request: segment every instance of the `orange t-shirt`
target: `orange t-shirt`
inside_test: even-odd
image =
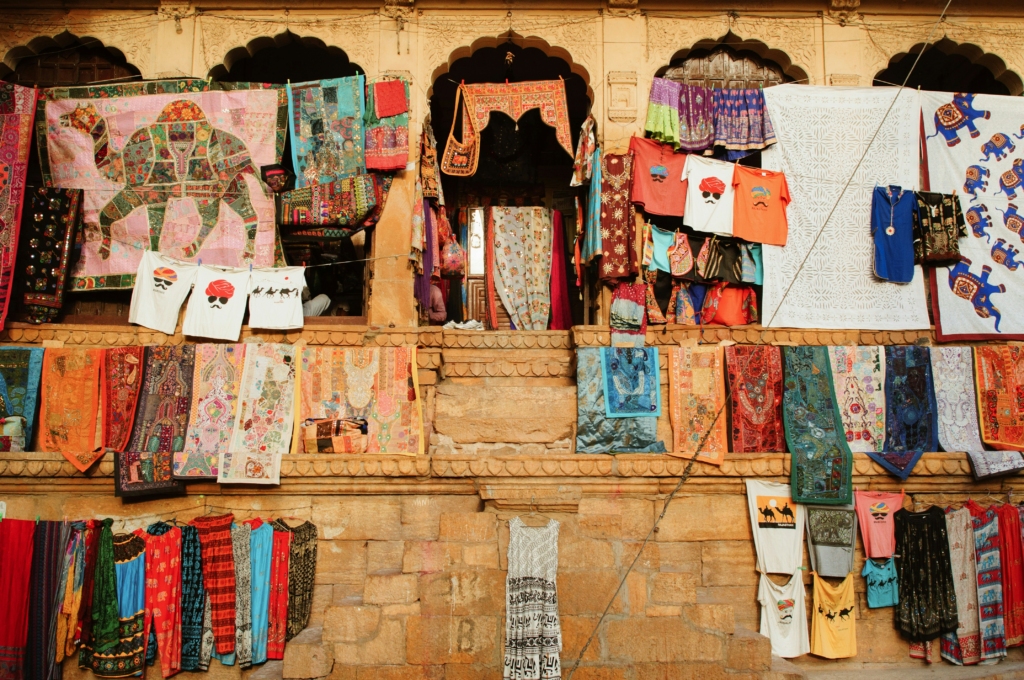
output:
[[[736,165],[733,178],[734,194],[734,218],[733,235],[750,242],[782,246],[786,244],[788,229],[786,210],[790,197],[784,173]]]

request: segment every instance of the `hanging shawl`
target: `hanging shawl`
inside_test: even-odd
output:
[[[538,207],[491,207],[490,214],[492,224],[494,265],[492,274],[497,292],[516,330],[547,330],[551,305],[550,292],[552,228],[551,211]],[[496,312],[490,316],[496,327]]]
[[[737,452],[778,452],[786,450],[782,408],[783,384],[781,351],[779,347],[768,345],[736,345],[725,348],[728,371],[732,412],[732,451]]]
[[[287,85],[290,128],[290,137],[297,189],[316,184],[325,184],[351,176],[365,173],[363,125],[364,111],[364,75]]]
[[[833,346],[828,348],[836,399],[842,419],[846,440],[851,451],[862,452],[882,450],[885,433],[884,365],[882,359],[883,349],[877,346]]]
[[[982,441],[999,450],[1021,450],[1024,446],[1024,405],[1019,396],[1024,390],[1024,347],[1017,345],[980,345],[975,348],[975,379],[977,384],[978,404]]]
[[[650,138],[669,144],[678,149],[680,144],[680,105],[683,87],[680,83],[666,79],[654,78],[652,82],[646,119],[645,130],[650,133]]]
[[[662,453],[666,450],[663,442],[657,437],[657,417],[617,418],[608,418],[606,414],[601,348],[578,348],[577,353],[577,380],[578,420],[576,449],[578,453]]]
[[[24,289],[23,298],[27,320],[32,323],[55,322],[62,307],[66,281],[74,248],[83,190],[38,187],[27,196],[27,208],[23,215],[18,250],[18,277]]]
[[[124,451],[129,442],[142,382],[144,347],[138,346],[124,346],[106,349],[104,353],[103,378],[104,413],[104,448],[118,452]]]
[[[550,314],[551,314],[550,330],[570,330],[573,324],[569,295],[569,275],[566,264],[566,244],[565,227],[562,214],[559,210],[552,210],[552,255],[550,277],[550,287],[549,298],[551,302]]]
[[[181,671],[195,671],[199,669],[199,658],[202,634],[204,608],[206,596],[201,558],[201,549],[199,533],[196,527],[190,525],[182,527],[181,550],[181,577],[182,589],[180,606],[181,610]]]
[[[107,517],[99,525],[91,597],[91,622],[88,639],[84,639],[79,661],[80,668],[88,669],[93,667],[94,654],[108,652],[117,646],[119,639],[119,624],[117,590],[114,556],[113,535],[111,528],[113,520]]]
[[[775,143],[776,139],[772,123],[767,111],[763,91],[759,89],[719,89],[715,91],[714,114],[714,145],[723,146],[728,150],[729,161],[741,158],[751,151],[761,149]]]
[[[101,524],[95,520],[87,520],[85,534],[85,560],[82,584],[82,600],[78,613],[78,618],[75,631],[75,644],[81,646],[91,648],[93,643],[92,626],[94,585],[95,581],[95,569],[97,561]],[[82,657],[80,655],[80,666]]]
[[[405,169],[409,152],[409,117],[408,113],[409,85],[403,80],[390,80],[373,83],[367,90],[368,97],[365,113],[365,161],[367,170],[391,171]]]
[[[175,478],[208,479],[217,477],[219,456],[226,451],[234,430],[246,344],[200,344],[195,346],[195,364],[191,397],[190,418],[183,449],[174,455],[173,473]]]
[[[928,348],[909,346],[886,346],[885,388],[886,408],[886,435],[883,452],[868,452],[869,456],[891,473],[903,480],[908,478],[924,451],[935,451],[937,447],[936,403],[933,388],[931,367]]]
[[[724,352],[722,347],[714,346],[706,347],[674,347],[669,350],[670,411],[674,440],[672,455],[691,459],[699,446],[701,451],[697,455],[698,460],[720,466],[723,462],[728,448],[728,430],[725,403]]]
[[[103,454],[100,450],[101,437],[97,435],[98,426],[97,422],[100,378],[103,361],[103,349],[52,348],[45,351],[42,369],[42,396],[40,406],[40,447],[43,451],[60,452],[82,472]]]
[[[54,672],[57,604],[55,597],[60,582],[60,573],[63,566],[70,526],[62,522],[43,521],[36,524],[32,557],[29,603],[28,636],[25,657],[25,678],[47,679]]]
[[[115,495],[121,497],[155,495],[184,492],[184,486],[173,478],[173,454],[183,450],[191,400],[196,345],[189,344],[179,346],[150,346],[145,349],[143,383],[130,443],[126,452],[115,455]]]
[[[424,255],[427,245],[427,239],[425,219],[426,211],[426,204],[424,200],[421,182],[417,177],[415,184],[413,202],[413,211],[411,219],[412,228],[411,235],[411,247],[409,258],[416,274],[420,275],[424,274]],[[426,273],[429,277],[429,268]]]
[[[638,273],[634,244],[635,238],[635,214],[633,205],[630,200],[633,154],[622,155],[608,154],[601,159],[601,186],[600,209],[601,262],[599,278],[603,281],[609,281],[630,279]]]
[[[971,513],[974,532],[980,627],[981,627],[981,662],[988,661],[996,662],[1007,654],[1005,639],[1003,608],[1003,566],[1000,559],[999,544],[999,524],[995,508],[984,509],[974,501],[970,500],[964,505]]]
[[[21,416],[25,418],[25,440],[26,448],[31,447],[34,441],[33,437],[36,421],[35,417],[39,394],[44,352],[43,348],[3,347],[0,351],[0,378],[6,390],[7,400],[2,406],[8,416]]]
[[[842,432],[841,418],[833,394],[832,376],[829,364],[827,348],[819,346],[784,347],[785,373],[785,389],[783,399],[783,411],[786,436],[791,457],[791,482],[794,501],[802,503],[837,504],[848,504],[852,502],[852,456]]]
[[[581,186],[591,181],[594,168],[594,152],[597,146],[595,133],[596,122],[592,115],[588,115],[582,125],[574,160],[573,176],[570,182],[571,187]]]
[[[421,148],[419,170],[419,178],[421,183],[424,198],[437,198],[439,205],[444,205],[440,183],[440,170],[437,158],[437,146],[433,131],[429,121],[424,123],[421,139]]]
[[[712,146],[715,136],[714,103],[713,91],[705,87],[682,84],[679,103],[679,141],[675,147],[688,151],[701,151]]]
[[[588,265],[596,258],[601,256],[602,240],[600,226],[602,185],[601,152],[600,147],[596,145],[591,161],[593,168],[592,178],[588,191],[585,222],[583,232],[580,258],[582,265]]]
[[[4,171],[3,180],[0,184],[0,331],[7,317],[19,238],[18,228],[22,223],[22,213],[29,152],[32,135],[32,122],[35,112],[38,90],[4,82],[0,86],[0,150]],[[65,270],[61,269],[56,274],[63,280]],[[27,276],[27,271],[19,272],[19,276]],[[30,231],[24,238],[33,237]],[[35,224],[35,212],[31,221]]]
[[[606,418],[622,418],[661,415],[661,401],[659,355],[657,347],[602,347],[601,350]]]
[[[0,676],[7,680],[19,680],[24,677],[24,670],[28,667],[25,656],[28,631],[32,570],[36,524],[31,521],[7,518],[0,523],[0,567],[3,577],[0,581]]]

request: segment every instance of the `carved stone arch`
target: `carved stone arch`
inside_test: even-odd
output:
[[[80,84],[123,77],[141,76],[140,69],[130,62],[124,53],[116,47],[105,45],[102,40],[91,35],[77,36],[66,30],[53,36],[42,35],[31,38],[27,42],[7,48],[0,66],[0,78],[29,86],[37,84],[41,86]],[[88,63],[80,66],[89,69],[89,74],[83,73],[81,78],[41,77],[37,74],[25,74],[19,77],[18,70],[20,65],[24,71],[27,59],[40,62],[37,71],[57,70],[58,66],[66,70],[73,61],[79,61],[71,57],[87,57]]]
[[[724,45],[740,51],[751,51],[761,59],[777,63],[789,80],[815,84],[819,77],[820,51],[818,34],[821,20],[806,18],[731,17],[723,16],[684,21],[674,18],[651,16],[648,20],[648,74],[653,75],[673,62],[683,59],[694,50],[705,50]]]
[[[433,93],[433,83],[449,71],[454,63],[460,59],[471,57],[477,51],[484,48],[497,48],[502,45],[510,42],[524,49],[538,49],[549,57],[561,59],[569,66],[571,73],[579,76],[586,85],[586,93],[589,100],[594,103],[594,92],[592,88],[590,74],[585,66],[575,61],[569,50],[562,47],[552,45],[542,38],[534,36],[526,37],[513,31],[505,33],[496,37],[479,37],[470,44],[457,47],[448,54],[447,59],[439,64],[430,75],[429,80],[428,99]]]
[[[957,91],[1018,96],[1024,93],[1024,81],[1019,74],[1010,68],[1001,56],[987,51],[982,47],[970,42],[959,43],[945,37],[937,42],[927,43],[918,42],[891,56],[883,68],[875,72],[874,85],[902,84],[915,61],[918,61],[907,83],[909,87],[920,87],[924,89]]]
[[[731,32],[719,40],[705,39],[699,40],[690,47],[681,49],[674,53],[668,64],[658,69],[655,75],[660,76],[674,67],[680,65],[693,55],[707,55],[720,51],[724,48],[736,56],[743,57],[745,53],[754,55],[754,61],[759,62],[771,71],[779,74],[778,82],[807,82],[808,74],[799,66],[795,64],[786,52],[773,48],[761,41],[749,39],[745,40]],[[777,82],[772,77],[771,82]]]
[[[277,48],[288,50],[296,47],[309,49],[323,55],[323,59],[329,61],[330,74],[312,75],[308,78],[295,76],[285,76],[282,81],[294,78],[297,82],[301,80],[314,80],[323,77],[339,77],[367,72],[365,68],[351,59],[346,51],[340,47],[327,43],[319,37],[300,35],[288,29],[274,36],[262,35],[254,38],[245,45],[233,48],[225,54],[222,62],[212,67],[207,75],[214,80],[233,80],[237,81],[252,80],[243,73],[233,73],[234,70],[244,70],[245,60],[257,60],[265,50]],[[268,80],[265,76],[259,80]],[[325,64],[315,64],[321,67]]]
[[[305,44],[318,45],[343,52],[353,64],[357,64],[364,73],[375,74],[378,66],[378,17],[364,13],[350,16],[342,14],[323,21],[321,17],[305,17],[292,15],[287,22],[275,20],[281,15],[276,13],[271,15],[229,17],[213,14],[201,14],[196,21],[196,44],[193,71],[217,77],[220,72],[219,66],[227,64],[226,71],[232,62],[256,54],[264,48],[297,39]]]

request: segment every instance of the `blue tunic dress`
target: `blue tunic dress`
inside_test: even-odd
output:
[[[913,192],[903,190],[900,186],[891,185],[887,187],[876,187],[873,193],[871,217],[871,229],[875,247],[874,272],[878,278],[897,283],[910,283],[914,276],[914,259],[913,232],[914,218],[917,211],[917,202]]]

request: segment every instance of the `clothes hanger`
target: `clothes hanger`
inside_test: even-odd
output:
[[[532,519],[538,518],[546,519],[549,523],[551,520],[551,518],[541,513],[537,512],[537,507],[536,500],[535,496],[531,496],[530,511],[525,517]],[[527,526],[536,526],[528,523]],[[542,525],[536,525],[537,526],[544,526]]]

